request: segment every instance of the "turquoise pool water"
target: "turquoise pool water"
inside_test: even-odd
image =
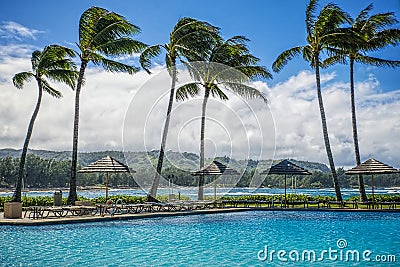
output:
[[[266,266],[271,264],[278,265],[306,266],[315,261],[313,266],[349,266],[349,264],[359,266],[376,266],[380,259],[379,266],[391,266],[398,265],[400,261],[400,213],[343,212],[285,211],[252,211],[233,213],[169,217],[108,222],[26,227],[0,226],[0,266],[7,266]]]

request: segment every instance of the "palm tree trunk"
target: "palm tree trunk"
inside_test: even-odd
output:
[[[33,113],[30,120],[26,136],[24,143],[22,152],[20,160],[19,167],[17,182],[16,186],[11,202],[21,202],[22,186],[22,182],[24,170],[28,149],[29,143],[32,135],[34,124],[38,114],[40,108],[43,92],[41,81],[37,80],[39,91],[37,103]]]
[[[325,146],[332,174],[333,181],[336,195],[337,201],[342,201],[342,197],[339,184],[335,167],[330,145],[328,131],[325,114],[322,96],[320,80],[319,66],[319,62],[317,58],[315,61],[316,62],[315,66],[316,76],[317,90],[319,105],[320,112]]]
[[[204,140],[205,132],[206,111],[206,108],[209,97],[210,89],[205,86],[205,93],[202,105],[201,125],[200,146],[200,170],[204,168],[205,156]],[[204,175],[200,175],[198,184],[199,188],[198,195],[198,200],[203,200],[204,198]]]
[[[175,60],[173,60],[172,69],[172,79],[170,93],[169,102],[167,111],[167,115],[164,126],[162,140],[157,165],[156,172],[152,185],[151,189],[148,195],[147,196],[147,201],[157,201],[156,198],[157,190],[159,185],[164,158],[166,142],[167,138],[170,120],[170,117],[174,100],[175,94],[175,89],[177,72],[176,71]]]
[[[356,163],[357,165],[361,164],[359,149],[358,135],[357,130],[356,109],[355,104],[355,100],[354,79],[354,59],[350,57],[350,90],[351,100],[352,122],[352,126],[354,145],[355,155],[356,159]],[[360,201],[367,201],[367,198],[364,184],[363,177],[360,173],[358,176],[358,180],[360,197]]]
[[[85,70],[88,62],[86,61],[82,61],[81,64],[79,75],[77,83],[76,93],[75,100],[75,112],[74,119],[73,140],[72,159],[71,168],[71,172],[70,187],[69,194],[67,202],[68,204],[73,205],[77,199],[77,194],[76,189],[77,185],[76,181],[77,171],[77,163],[78,145],[79,123],[79,110],[80,94],[83,81],[84,77]]]

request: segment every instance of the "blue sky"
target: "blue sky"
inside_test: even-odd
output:
[[[12,76],[18,72],[30,70],[30,56],[33,51],[55,43],[75,48],[78,37],[78,24],[80,16],[89,6],[100,6],[123,15],[132,23],[140,27],[142,31],[136,38],[150,45],[167,42],[171,30],[180,17],[194,17],[220,27],[225,39],[235,35],[244,35],[250,39],[249,47],[253,54],[260,58],[263,65],[270,69],[273,62],[280,53],[289,48],[305,44],[305,10],[308,0],[256,1],[247,1],[245,5],[238,1],[84,1],[80,0],[58,1],[30,1],[15,0],[1,2],[0,7],[0,115],[0,148],[21,148],[30,116],[33,110],[37,95],[37,87],[33,82],[25,86],[24,90],[16,90],[11,83]],[[81,113],[79,151],[120,150],[125,146],[128,150],[159,149],[161,130],[166,108],[165,99],[160,100],[159,113],[155,112],[146,127],[150,127],[144,136],[142,125],[137,124],[137,112],[129,113],[131,103],[136,103],[139,108],[145,108],[146,101],[137,100],[146,84],[154,77],[142,71],[132,77],[122,74],[108,74],[97,68],[90,67],[86,74],[86,84],[81,96]],[[268,96],[270,117],[275,133],[262,137],[253,135],[252,140],[263,141],[266,148],[263,158],[291,158],[314,161],[327,162],[321,130],[314,75],[302,58],[292,60],[273,80],[257,81],[252,85]],[[398,137],[400,133],[400,69],[382,69],[357,64],[355,71],[361,157],[363,161],[372,156],[400,168]],[[339,65],[321,71],[325,105],[334,157],[338,166],[353,166],[354,162],[348,88],[348,66]],[[45,96],[29,147],[36,149],[61,150],[71,150],[74,94],[70,89],[59,85],[65,97],[58,100]],[[216,125],[206,128],[209,139],[208,156],[232,155],[237,158],[256,157],[248,148],[254,145],[240,141],[251,135],[236,136],[232,133],[243,133],[239,125],[233,125],[228,135],[232,142],[223,143],[224,135]],[[198,153],[198,144],[192,140],[197,135],[198,123],[184,130],[178,122],[187,118],[177,113],[170,129],[169,148]],[[393,0],[357,1],[335,0],[335,2],[354,17],[370,3],[374,3],[373,13],[394,11],[400,20],[400,1]],[[221,104],[208,107],[209,114],[225,113],[227,122],[233,121],[228,112],[240,108],[240,103],[234,99],[223,104],[226,109],[221,112]],[[400,59],[400,47],[391,47],[372,55],[392,59]],[[123,145],[124,123],[129,120],[133,117],[129,130],[137,134]],[[200,110],[195,102],[188,102],[188,109],[181,113],[195,117]],[[156,87],[168,89],[169,79],[167,75]],[[163,61],[159,58],[153,72],[162,71]],[[326,5],[329,1],[324,0],[319,3],[320,7]],[[150,97],[159,100],[155,90]],[[261,112],[256,104],[253,113]],[[180,103],[176,103],[175,109],[183,108]],[[144,138],[146,145],[143,149]]]
[[[3,1],[1,6],[0,24],[11,20],[28,28],[40,31],[34,39],[22,40],[40,48],[48,44],[57,43],[69,46],[77,41],[78,22],[80,16],[84,10],[91,6],[100,6],[121,14],[143,30],[136,38],[150,44],[163,43],[167,41],[168,35],[174,25],[179,18],[187,16],[207,21],[221,28],[223,35],[227,38],[234,35],[244,35],[251,40],[249,46],[252,52],[262,60],[262,64],[269,68],[279,53],[289,48],[305,44],[305,26],[304,19],[307,0],[259,1],[247,1],[245,5],[239,2],[227,0],[211,1],[98,1],[83,1],[79,0],[59,1],[46,0],[38,1],[26,1],[16,0],[12,1]],[[393,11],[400,17],[400,1],[392,0],[377,1],[367,0],[350,1],[342,0],[336,0],[335,2],[354,17],[370,3],[374,4],[373,13]],[[379,80],[383,91],[388,91],[396,89],[400,83],[400,76],[398,70],[386,69],[379,69],[368,66],[362,66],[356,65],[356,79],[365,79],[371,72]],[[281,73],[275,74],[271,84],[281,82],[300,69],[309,67],[299,58],[289,63]],[[389,48],[382,52],[374,54],[392,59],[400,58],[399,48]],[[334,70],[344,79],[348,77],[347,67],[339,66],[328,69]],[[17,41],[12,39],[2,38],[0,42],[5,43]],[[331,1],[320,1],[321,7]]]

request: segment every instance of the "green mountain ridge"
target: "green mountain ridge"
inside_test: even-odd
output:
[[[69,187],[71,164],[71,152],[64,151],[29,150],[25,170],[25,179],[27,187],[38,188],[46,188]],[[126,173],[120,173],[112,174],[110,181],[110,187],[125,187],[150,186],[153,180],[159,151],[141,152],[104,151],[92,152],[81,152],[78,156],[78,169],[102,158],[108,155],[124,163],[136,171],[133,175]],[[214,158],[223,163],[229,163],[230,167],[242,173],[238,179],[227,175],[219,178],[219,184],[226,186],[247,187],[262,186],[284,188],[284,180],[282,175],[259,175],[263,171],[268,169],[272,164],[276,164],[280,160],[236,160],[225,156]],[[199,165],[199,156],[194,153],[167,151],[161,176],[167,178],[161,182],[160,186],[167,186],[170,178],[174,184],[182,186],[197,186],[199,177],[191,175],[191,171],[197,170]],[[288,159],[292,162],[310,171],[312,175],[296,177],[296,185],[300,188],[332,188],[333,184],[329,169],[326,165],[321,163]],[[0,149],[0,188],[12,188],[15,184],[19,166],[19,158],[22,150],[10,149]],[[77,182],[79,186],[95,186],[104,185],[106,175],[102,173],[78,173]],[[376,175],[375,183],[376,187],[392,187],[400,185],[400,175],[393,174],[391,175]],[[358,176],[346,175],[344,168],[337,168],[341,188],[358,188]],[[367,187],[372,186],[371,176],[367,175],[363,177]],[[206,176],[206,183],[213,183],[213,177]],[[206,159],[207,164],[214,159]],[[289,184],[291,179],[288,176]]]
[[[139,168],[155,166],[159,150],[153,150],[146,152],[143,151],[139,152],[106,151],[88,152],[82,152],[78,153],[78,163],[83,166],[87,165],[108,155],[122,162],[127,162],[128,165],[133,168]],[[165,167],[167,168],[173,166],[189,171],[198,169],[199,161],[199,156],[193,153],[187,152],[182,153],[173,151],[167,151]],[[231,159],[228,157],[218,157],[214,159],[223,162],[229,162],[232,168],[244,169],[247,167],[256,168],[261,171],[266,169],[271,165],[271,160],[251,160],[253,159],[243,160]],[[71,160],[71,151],[59,151],[37,150],[29,149],[28,153],[44,159],[51,159],[61,161]],[[303,161],[293,159],[289,159],[291,162],[312,172],[317,171],[328,173],[329,169],[325,164],[317,162]],[[5,157],[18,158],[21,154],[21,150],[6,148],[4,149],[0,149],[0,158],[7,158]],[[273,164],[274,164],[281,160],[273,160]]]

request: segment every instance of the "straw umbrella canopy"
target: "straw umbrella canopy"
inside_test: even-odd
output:
[[[94,172],[106,173],[106,201],[108,198],[108,184],[109,180],[108,177],[108,173],[127,173],[131,172],[133,173],[137,172],[133,170],[128,167],[128,166],[109,156],[107,156],[97,161],[90,164],[78,171],[80,173],[96,173]]]
[[[200,170],[192,172],[191,171],[191,175],[195,176],[208,175],[213,175],[214,177],[214,198],[216,201],[216,176],[219,175],[239,175],[239,172],[217,161],[213,161],[213,162],[204,168]]]
[[[390,166],[375,159],[371,158],[366,161],[355,167],[345,172],[346,175],[353,175],[364,174],[371,175],[372,191],[372,202],[374,202],[374,174],[386,174],[399,173],[399,170],[396,169],[391,166]]]
[[[280,175],[284,175],[284,185],[285,189],[284,194],[285,204],[286,206],[286,190],[287,186],[286,181],[286,177],[288,174],[291,175],[311,175],[311,173],[307,170],[285,159],[278,163],[272,166],[269,170],[265,170],[261,172],[261,175],[276,174]]]

